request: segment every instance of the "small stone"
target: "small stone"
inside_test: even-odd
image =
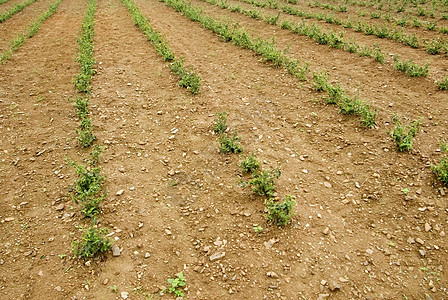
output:
[[[330,229],[328,228],[330,227],[326,227],[323,231],[323,232],[324,235],[328,235]]]
[[[421,195],[422,193],[422,189],[420,188],[416,190],[416,194]]]
[[[146,259],[150,257],[151,256],[150,253],[146,252],[145,255],[145,257]]]
[[[163,111],[157,111],[157,115],[162,115],[163,113]]]
[[[278,274],[274,273],[276,272],[271,271],[269,272],[267,272],[267,276],[271,278],[274,278],[275,279],[279,277]]]
[[[121,295],[122,299],[127,299],[129,294],[128,292],[124,291],[120,293],[122,294]]]
[[[339,281],[344,283],[349,281],[347,279],[343,277],[339,277],[338,279]]]
[[[124,167],[120,167],[118,170],[119,172],[124,173],[125,173],[125,168]]]
[[[424,241],[422,239],[418,238],[416,238],[415,241],[420,244],[423,245],[424,243]]]
[[[212,262],[220,259],[224,257],[227,254],[224,252],[218,252],[214,254],[209,257],[209,260]]]
[[[165,233],[168,235],[172,235],[172,233],[169,229],[165,229]]]
[[[425,231],[428,232],[432,229],[431,225],[427,223],[425,223]]]
[[[114,257],[117,257],[121,255],[121,252],[119,247],[115,245],[113,245],[112,248],[112,252]]]
[[[424,257],[426,255],[426,251],[422,249],[420,249],[419,252],[420,255]]]
[[[414,244],[415,242],[414,238],[410,237],[407,239],[407,242],[410,244]]]
[[[55,205],[55,210],[58,211],[62,211],[64,209],[65,205],[62,203],[60,204],[56,206]]]
[[[43,272],[41,269],[38,273],[38,276],[43,276]]]
[[[321,300],[323,300],[329,297],[331,295],[327,294],[319,294],[318,298],[316,299]]]
[[[324,186],[328,188],[332,188],[332,184],[331,183],[326,181],[325,183],[324,181]]]
[[[9,222],[14,221],[15,218],[13,217],[8,217],[4,219],[5,222]]]
[[[117,191],[116,195],[119,196],[120,196],[124,193],[124,189],[120,189],[122,190]]]
[[[278,240],[274,238],[270,239],[269,241],[265,242],[264,243],[264,244],[267,249],[270,249],[277,241],[278,243]]]
[[[372,255],[373,254],[373,250],[371,249],[367,249],[366,252],[368,255]]]
[[[329,284],[329,289],[333,292],[334,292],[341,289],[341,285],[336,281],[332,280]]]
[[[109,281],[109,279],[107,278],[103,281],[103,285],[107,285]]]
[[[59,286],[57,286],[55,287],[56,291],[61,292],[62,290],[63,289]]]

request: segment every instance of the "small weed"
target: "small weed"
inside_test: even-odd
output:
[[[227,127],[227,113],[225,112],[217,112],[219,113],[215,113],[215,121],[214,132],[218,134],[222,134],[226,131]]]
[[[181,78],[179,82],[179,86],[186,88],[194,95],[198,94],[200,89],[201,84],[201,80],[199,76],[195,74],[191,68],[189,69],[191,70],[186,70],[183,65],[183,61],[182,59],[180,60],[176,60],[171,64],[170,65],[170,69],[177,75]]]
[[[253,153],[249,156],[239,164],[239,165],[244,173],[252,173],[257,170],[259,169],[260,165],[254,153]]]
[[[444,158],[443,157],[441,163],[437,165],[433,165],[432,168],[433,172],[437,175],[437,179],[442,181],[447,187],[448,185],[448,159]]]
[[[168,282],[171,286],[167,289],[163,289],[162,293],[168,293],[166,292],[173,294],[177,297],[183,297],[184,293],[182,289],[186,284],[186,280],[182,272],[179,272],[176,276],[175,278],[170,278],[169,277]]]
[[[86,259],[94,257],[107,251],[110,249],[112,242],[105,236],[108,232],[107,228],[102,228],[98,229],[92,226],[92,227],[83,230],[82,240],[78,241],[72,241],[72,247],[73,251],[76,257],[83,259]]]
[[[408,195],[410,191],[408,188],[404,188],[402,190],[401,188],[401,192],[405,195]]]
[[[260,235],[264,230],[265,229],[257,224],[254,224],[253,229],[256,234]]]
[[[403,126],[401,122],[396,115],[393,120],[395,124],[394,130],[392,136],[400,152],[407,151],[411,150],[413,145],[413,140],[420,127],[420,120],[415,121],[411,124],[405,127]]]
[[[112,292],[117,293],[118,289],[119,288],[115,285],[109,287]]]
[[[283,226],[287,225],[294,214],[293,208],[296,204],[293,196],[289,195],[283,198],[281,203],[273,200],[268,200],[266,204],[267,205],[268,213],[267,217],[268,221],[273,221],[279,226]]]
[[[220,134],[219,139],[219,149],[221,153],[239,153],[243,151],[242,147],[238,142],[240,141],[240,137],[238,136],[236,132],[234,132],[231,138],[226,133]]]

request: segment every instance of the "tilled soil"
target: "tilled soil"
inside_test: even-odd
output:
[[[64,0],[55,15],[46,21],[36,36],[26,42],[10,61],[0,67],[1,184],[0,221],[0,296],[15,299],[118,299],[127,291],[129,299],[170,298],[158,295],[168,284],[167,279],[182,271],[187,279],[185,299],[313,299],[327,297],[334,299],[447,299],[446,255],[447,191],[435,178],[429,167],[443,157],[438,145],[447,134],[447,92],[438,91],[431,79],[411,79],[387,66],[322,45],[267,24],[196,0],[191,3],[203,8],[203,12],[217,18],[228,17],[254,34],[267,38],[274,36],[280,49],[289,46],[290,55],[309,62],[311,71],[329,70],[331,79],[337,81],[352,95],[357,93],[380,112],[376,129],[364,129],[356,117],[339,115],[336,108],[323,104],[322,95],[313,91],[309,82],[301,83],[281,69],[276,69],[249,51],[225,42],[199,24],[189,20],[160,1],[135,1],[155,29],[162,33],[176,55],[185,58],[185,67],[192,67],[202,78],[202,92],[195,97],[177,85],[178,80],[132,21],[126,7],[118,0],[100,0],[95,18],[95,53],[97,73],[92,81],[91,112],[99,145],[104,146],[102,162],[109,194],[102,206],[99,225],[108,227],[121,253],[117,258],[111,255],[85,262],[72,257],[71,242],[82,235],[76,227],[89,225],[67,193],[76,176],[65,161],[66,157],[82,162],[89,153],[77,145],[78,120],[70,101],[75,94],[72,80],[80,69],[75,61],[77,45],[74,37],[79,31],[86,6],[84,2]],[[251,152],[256,153],[264,168],[280,168],[282,174],[276,182],[279,199],[290,193],[296,197],[295,218],[282,229],[266,221],[264,199],[241,187],[238,182],[250,178],[242,173],[237,164]],[[413,120],[422,116],[422,126],[411,153],[398,153],[387,131],[393,129],[392,117],[394,113]],[[213,127],[214,113],[228,112],[230,131],[237,130],[245,153],[238,155],[220,155]],[[261,235],[254,232],[254,223],[265,227]],[[226,253],[221,259],[210,261],[216,253]],[[417,50],[400,48],[414,56]]]

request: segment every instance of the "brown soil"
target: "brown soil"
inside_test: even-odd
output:
[[[69,99],[75,95],[72,79],[80,70],[75,60],[77,45],[73,36],[79,32],[86,4],[71,0],[64,0],[55,15],[46,21],[36,36],[26,42],[10,61],[0,67],[0,172],[1,196],[0,215],[0,299],[120,299],[125,290],[131,299],[157,298],[169,278],[182,271],[187,279],[186,299],[315,299],[324,294],[336,299],[447,299],[447,188],[436,181],[429,166],[442,158],[438,144],[447,134],[447,93],[438,91],[431,79],[411,79],[387,66],[382,67],[371,60],[319,45],[309,39],[196,0],[192,4],[203,7],[204,12],[218,18],[229,17],[256,35],[266,38],[274,36],[280,48],[290,47],[291,56],[310,62],[311,71],[326,70],[351,94],[358,93],[379,111],[378,127],[370,130],[362,128],[357,118],[339,114],[336,108],[324,105],[309,83],[300,84],[283,70],[274,68],[249,51],[227,43],[197,23],[192,22],[159,1],[135,1],[155,29],[163,33],[174,53],[202,77],[201,94],[193,96],[177,85],[177,79],[131,20],[120,0],[99,0],[95,21],[95,54],[98,72],[92,82],[91,112],[99,145],[105,146],[102,163],[109,195],[101,207],[100,225],[110,228],[116,245],[122,249],[120,257],[107,256],[85,262],[73,258],[71,242],[82,235],[76,226],[89,225],[68,195],[68,188],[76,177],[65,161],[66,157],[80,161],[89,154],[77,145],[78,120]],[[249,180],[236,166],[249,152],[255,152],[266,168],[280,167],[282,174],[277,183],[279,197],[289,194],[296,196],[295,216],[291,225],[281,228],[266,222],[264,199],[239,186],[239,180]],[[394,127],[391,121],[393,112],[413,120],[420,116],[423,124],[411,153],[398,153],[387,131]],[[217,136],[212,131],[214,112],[228,111],[230,130],[238,130],[246,153],[239,155],[223,155],[218,152]],[[211,262],[209,256],[218,252],[226,252],[225,258]],[[253,224],[260,224],[265,230],[260,236],[254,233]],[[63,202],[64,210],[54,209]],[[415,53],[403,47],[399,51]]]

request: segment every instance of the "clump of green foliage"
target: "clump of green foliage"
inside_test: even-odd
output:
[[[221,153],[239,153],[243,152],[243,147],[239,144],[240,138],[237,134],[237,132],[233,132],[233,136],[229,136],[225,133],[220,134],[218,139],[219,143],[219,149]]]
[[[444,78],[444,79],[437,83],[438,86],[440,90],[448,90],[448,76]]]
[[[179,86],[186,88],[194,95],[198,94],[200,89],[201,84],[201,80],[199,76],[195,74],[191,68],[188,70],[184,68],[183,64],[183,60],[179,60],[175,60],[171,65],[170,63],[170,69],[177,75],[181,78],[179,82]]]
[[[82,25],[80,36],[77,40],[79,46],[78,51],[79,49],[77,60],[81,66],[81,72],[74,78],[74,83],[79,92],[90,92],[91,89],[90,84],[91,79],[96,72],[96,71],[93,67],[95,63],[94,54],[93,40],[94,36],[94,17],[96,10],[96,0],[89,0],[87,9]]]
[[[294,214],[293,209],[296,204],[294,197],[290,195],[286,195],[282,200],[282,202],[278,202],[271,199],[267,201],[266,206],[267,204],[268,213],[267,217],[268,221],[272,221],[279,226],[283,226],[287,225],[290,221]]]
[[[259,169],[260,165],[255,154],[253,152],[252,154],[242,161],[241,162],[239,165],[244,173],[252,173]]]
[[[420,124],[419,120],[413,122],[409,125],[403,126],[399,118],[396,115],[393,120],[395,124],[394,130],[392,134],[393,139],[396,143],[397,147],[400,152],[407,151],[411,150],[413,146],[413,140],[415,136],[419,130]]]
[[[164,39],[162,34],[153,29],[149,22],[140,11],[133,0],[121,0],[128,9],[132,17],[134,24],[139,27],[148,40],[152,43],[156,50],[163,59],[165,61],[173,61],[170,65],[170,70],[180,78],[179,85],[187,89],[194,95],[199,94],[201,83],[201,78],[191,69],[186,69],[183,65],[183,59],[177,59],[167,43]]]
[[[215,119],[214,132],[218,134],[222,134],[226,131],[227,127],[227,113],[225,112],[219,112],[215,113]]]
[[[397,55],[395,56],[394,57],[395,64],[394,66],[396,70],[404,72],[410,76],[413,77],[425,77],[428,75],[429,71],[429,64],[427,63],[423,66],[419,66],[419,65],[415,63],[410,59],[407,61],[400,61]]]
[[[108,230],[105,228],[101,228],[99,229],[93,226],[85,229],[83,231],[82,239],[78,241],[72,241],[72,247],[73,251],[76,257],[83,259],[86,259],[94,257],[107,251],[111,248],[112,242],[107,236]]]
[[[278,178],[281,174],[280,170],[276,169],[277,170],[272,170],[266,169],[268,170],[254,172],[252,175],[252,179],[248,182],[243,182],[242,185],[244,187],[248,185],[252,186],[252,189],[255,194],[262,196],[266,196],[270,198],[275,196],[276,186],[274,180]]]
[[[105,178],[101,173],[102,170],[100,166],[97,166],[99,162],[99,156],[101,151],[101,147],[97,147],[92,150],[91,156],[90,165],[86,166],[75,162],[73,160],[67,159],[67,163],[74,168],[77,176],[73,186],[70,188],[73,200],[76,204],[81,204],[82,208],[81,211],[86,217],[95,218],[98,213],[99,215],[99,204],[107,197],[107,190],[103,190],[102,184],[103,185]]]
[[[436,175],[438,180],[441,180],[447,187],[448,185],[448,161],[446,158],[442,158],[442,159],[441,163],[437,165],[433,165],[432,168],[433,171]]]
[[[182,272],[179,272],[176,276],[175,278],[170,278],[169,277],[168,282],[171,286],[168,288],[163,290],[162,293],[168,293],[166,292],[173,294],[177,297],[183,297],[184,295],[183,288],[186,284],[186,280]]]

